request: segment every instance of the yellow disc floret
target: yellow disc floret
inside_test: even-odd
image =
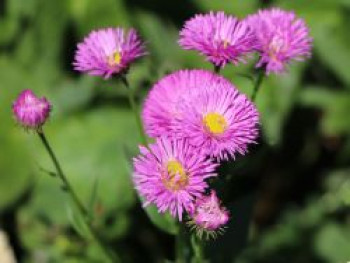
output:
[[[221,134],[225,131],[227,127],[227,123],[225,118],[221,114],[215,113],[209,113],[204,116],[203,121],[205,126],[210,133],[217,135]]]
[[[226,40],[225,41],[224,39],[223,44],[224,49],[225,49],[229,46],[230,42]]]
[[[168,160],[166,167],[167,173],[168,174],[163,176],[163,182],[164,184],[169,190],[176,191],[185,187],[188,183],[188,178],[187,173],[186,173],[184,168],[180,162],[176,160],[170,160],[169,162]]]
[[[108,65],[111,66],[119,65],[121,62],[122,56],[120,52],[118,51],[112,54],[113,55],[108,56]]]

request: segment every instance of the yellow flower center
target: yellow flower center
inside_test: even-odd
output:
[[[168,175],[163,175],[163,176],[162,180],[164,184],[169,190],[176,191],[185,187],[188,183],[188,177],[182,164],[176,160],[169,160],[166,166],[167,174]]]
[[[209,113],[205,115],[203,119],[204,124],[208,130],[210,132],[216,135],[221,134],[225,131],[227,127],[227,123],[225,118],[220,114],[216,113]]]
[[[281,37],[276,35],[272,40],[268,47],[269,49],[269,55],[272,60],[278,60],[278,54],[285,52],[287,48],[287,46],[285,43],[284,39]]]
[[[108,65],[111,66],[119,65],[121,62],[122,56],[120,52],[118,51],[113,54],[109,56],[108,57]]]
[[[223,40],[223,45],[224,49],[226,49],[230,43],[229,41],[225,40]]]

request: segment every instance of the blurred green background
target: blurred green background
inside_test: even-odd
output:
[[[77,42],[93,29],[110,26],[135,27],[146,41],[149,54],[134,65],[129,75],[129,80],[140,102],[155,81],[169,72],[183,68],[213,68],[194,52],[184,51],[177,45],[178,32],[185,20],[197,13],[212,10],[222,10],[242,18],[262,7],[275,6],[293,10],[308,22],[314,42],[313,55],[310,60],[290,66],[288,74],[268,77],[258,95],[257,105],[261,114],[262,130],[259,145],[253,147],[248,155],[230,163],[225,163],[220,169],[222,180],[213,182],[224,202],[231,211],[232,219],[225,235],[217,240],[206,243],[206,257],[215,262],[350,262],[350,116],[350,0],[319,0],[315,1],[295,0],[264,1],[252,0],[191,0],[173,1],[149,0],[1,0],[0,5],[0,147],[0,228],[5,231],[19,262],[101,262],[98,250],[94,245],[83,242],[71,226],[73,212],[68,209],[66,194],[60,189],[56,178],[50,177],[44,170],[54,170],[36,135],[16,126],[11,113],[11,103],[23,89],[31,89],[41,96],[46,96],[54,105],[51,119],[44,128],[74,188],[94,213],[94,225],[102,236],[115,250],[124,262],[163,262],[174,259],[174,237],[156,228],[149,220],[140,205],[130,179],[130,160],[137,152],[138,133],[128,105],[124,87],[116,80],[105,80],[76,73],[71,66]],[[222,73],[242,91],[250,95],[252,91],[252,81],[243,76],[253,68],[253,61],[247,65],[226,67]],[[97,196],[91,197],[95,185]]]

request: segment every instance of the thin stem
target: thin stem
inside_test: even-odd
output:
[[[196,236],[194,233],[191,237],[191,243],[194,255],[194,260],[192,262],[196,263],[200,263],[204,262],[204,258],[202,248],[200,241]]]
[[[89,216],[87,210],[84,206],[75,193],[71,185],[64,174],[62,169],[46,137],[43,131],[39,131],[38,134],[48,153],[53,162],[54,165],[57,171],[57,174],[60,178],[63,184],[64,189],[69,193],[73,201],[79,210],[80,213],[85,217]]]
[[[87,210],[76,194],[64,173],[58,160],[43,131],[39,129],[37,132],[55,167],[58,175],[62,182],[64,188],[69,194],[82,216],[84,222],[88,228],[94,240],[100,248],[108,258],[110,262],[121,262],[114,253],[104,246],[104,245],[93,228],[88,218],[88,212]]]
[[[221,68],[222,67],[214,64],[214,72],[218,74],[220,73]]]
[[[265,71],[263,70],[259,70],[256,79],[254,86],[253,92],[251,98],[252,101],[254,102],[256,98],[258,92],[263,81],[265,75]]]
[[[138,128],[141,139],[142,144],[146,145],[147,143],[147,138],[145,134],[140,116],[137,105],[136,104],[133,91],[132,90],[126,77],[126,75],[122,75],[121,78],[121,79],[127,90],[128,94],[129,103],[134,115]]]
[[[176,242],[175,246],[176,254],[176,263],[185,263],[184,250],[184,246],[185,246],[183,237],[181,229],[181,226],[175,238],[175,242]]]

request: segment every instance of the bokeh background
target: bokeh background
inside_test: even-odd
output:
[[[222,180],[213,182],[225,204],[230,209],[232,218],[225,235],[205,244],[206,257],[214,262],[350,262],[350,116],[350,0],[319,0],[315,1],[295,0],[264,1],[252,0],[190,0],[172,1],[150,0],[0,0],[0,227],[19,262],[101,262],[98,250],[94,245],[83,242],[71,224],[78,224],[65,193],[60,187],[57,179],[47,174],[53,168],[36,135],[15,125],[11,111],[11,103],[22,89],[31,89],[41,96],[46,96],[54,105],[52,117],[44,128],[74,187],[94,214],[94,224],[103,238],[112,246],[124,262],[163,262],[174,259],[174,237],[156,228],[142,209],[130,179],[130,160],[137,152],[138,135],[133,117],[129,109],[125,88],[116,80],[105,80],[76,73],[71,66],[77,42],[93,29],[111,26],[135,27],[147,42],[149,54],[133,66],[128,79],[140,102],[155,81],[168,73],[180,68],[213,68],[194,52],[181,50],[177,44],[178,32],[185,20],[197,13],[212,10],[222,10],[242,18],[262,7],[275,6],[293,10],[307,21],[314,39],[313,55],[310,60],[290,66],[287,74],[268,77],[258,95],[257,105],[261,114],[262,128],[258,145],[252,147],[249,154],[232,162],[223,164],[220,170]],[[245,66],[226,66],[222,73],[247,95],[252,93],[252,80],[246,75],[253,67],[253,60]]]

